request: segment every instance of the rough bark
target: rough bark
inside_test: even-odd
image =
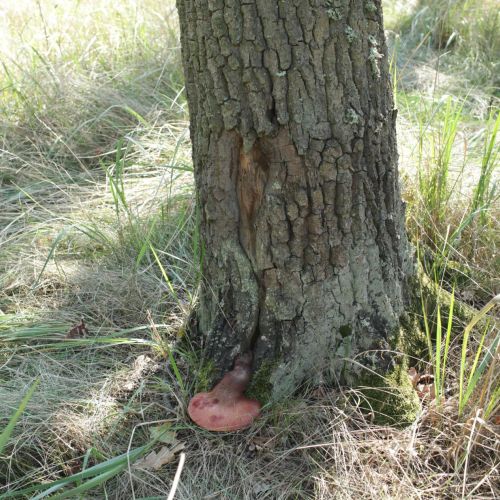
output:
[[[206,348],[218,367],[227,368],[238,351],[253,350],[257,368],[264,359],[277,361],[271,377],[276,396],[287,393],[304,380],[333,375],[351,381],[359,372],[357,363],[346,364],[347,357],[378,371],[388,369],[394,361],[388,351],[393,347],[403,309],[405,281],[411,272],[411,256],[404,228],[404,210],[398,187],[395,123],[380,0],[177,0],[181,29],[181,41],[190,114],[194,166],[204,248],[203,278],[198,317]]]

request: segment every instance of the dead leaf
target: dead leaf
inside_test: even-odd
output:
[[[79,324],[78,324],[71,328],[67,334],[65,336],[66,339],[70,339],[84,337],[89,334],[89,332],[84,322],[83,318],[82,318]]]
[[[263,436],[255,436],[252,440],[253,444],[254,443],[258,450],[261,449],[274,449],[276,444],[274,438],[271,438]]]
[[[153,451],[145,457],[140,459],[134,464],[134,468],[158,470],[163,466],[171,462],[175,459],[175,455],[186,447],[183,442],[177,442],[174,446],[170,447],[164,446],[157,452]]]
[[[410,367],[408,371],[408,376],[413,387],[414,388],[416,388],[416,386],[420,377],[420,376],[417,371],[414,367]]]
[[[419,384],[430,385],[432,385],[434,382],[434,376],[430,374],[424,374],[422,375],[421,375],[418,381]]]
[[[421,400],[422,399],[426,399],[427,401],[436,399],[435,398],[435,387],[433,383],[429,384],[422,384],[418,383],[416,389],[417,393]]]
[[[172,424],[168,423],[162,424],[162,425],[150,428],[150,434],[151,438],[163,443],[168,444],[176,444],[176,432],[170,430]]]
[[[418,382],[416,388],[417,393],[420,398],[429,401],[435,399],[435,393],[434,376],[429,374],[424,374],[419,377]]]
[[[408,376],[411,384],[416,391],[418,396],[422,400],[430,401],[435,399],[435,395],[434,376],[429,374],[420,375],[414,367],[413,367],[408,370]]]

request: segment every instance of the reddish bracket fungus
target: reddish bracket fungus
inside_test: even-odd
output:
[[[261,406],[258,401],[245,397],[243,393],[247,387],[250,379],[252,354],[246,353],[236,359],[232,370],[225,374],[221,381],[209,392],[199,393],[192,398],[188,407],[188,413],[191,419],[202,428],[212,431],[228,432],[247,428],[260,413]]]

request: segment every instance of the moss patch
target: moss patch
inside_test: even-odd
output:
[[[257,399],[263,406],[270,401],[273,387],[271,381],[270,382],[271,375],[276,367],[277,363],[273,361],[264,361],[259,368],[253,375],[248,389],[245,394],[250,398]]]
[[[344,325],[339,328],[339,332],[343,338],[347,337],[352,335],[352,329],[350,325],[346,324],[347,325]]]
[[[398,351],[410,356],[414,359],[424,359],[428,358],[428,347],[425,333],[421,324],[419,315],[412,313],[405,313],[400,316],[400,327],[395,340],[393,344],[393,348]]]
[[[451,299],[452,294],[430,279],[420,265],[418,280],[414,279],[413,290],[415,290],[414,305],[414,309],[421,312],[422,307],[421,304],[420,292],[423,296],[423,301],[427,308],[427,313],[432,316],[436,310],[438,301],[439,301],[442,317],[447,318],[449,314]],[[476,312],[473,308],[469,306],[455,297],[455,302],[453,312],[454,317],[455,317],[465,324],[471,321]]]
[[[407,375],[408,366],[405,359],[401,364],[396,367],[392,372],[384,377],[369,373],[363,375],[359,382],[359,387],[365,399],[364,409],[374,414],[374,422],[378,424],[384,424],[395,425],[403,427],[414,422],[420,409],[420,403]]]

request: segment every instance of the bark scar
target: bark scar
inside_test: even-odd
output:
[[[240,212],[240,224],[239,231],[240,241],[242,246],[253,265],[254,271],[257,271],[256,252],[256,225],[258,213],[263,200],[265,187],[268,175],[268,165],[257,141],[249,152],[245,152],[241,145],[240,150],[239,167],[237,179],[237,193]]]
[[[248,348],[252,350],[259,336],[259,320],[263,295],[262,274],[258,265],[257,244],[257,226],[260,208],[264,198],[265,189],[268,179],[269,167],[266,158],[261,149],[260,141],[257,140],[249,152],[245,151],[241,140],[238,170],[236,184],[239,209],[239,235],[240,243],[252,266],[255,278],[259,286],[259,308],[254,329],[251,333]]]

